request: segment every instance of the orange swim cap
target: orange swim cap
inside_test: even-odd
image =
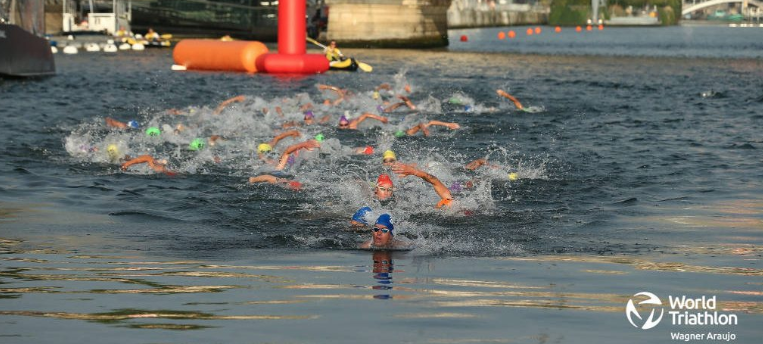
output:
[[[374,148],[371,146],[366,146],[364,150],[363,149],[363,154],[370,155],[372,155],[374,152]]]

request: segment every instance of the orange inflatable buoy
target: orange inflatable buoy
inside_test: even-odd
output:
[[[513,30],[510,30],[508,33],[508,37],[512,39],[515,38],[516,34]]]
[[[540,28],[542,27],[536,27],[535,30],[535,34],[540,34],[542,29]]]
[[[189,70],[209,70],[228,71],[257,72],[257,58],[268,53],[268,49],[263,43],[256,41],[230,41],[208,40],[189,39],[180,41],[173,50],[173,57],[175,64],[184,66]]]
[[[599,24],[598,29],[599,30],[603,30],[604,28],[605,27],[601,24]]]
[[[526,32],[527,35],[533,35],[533,30],[532,28],[528,28]]]
[[[562,30],[560,26],[556,26],[555,28],[555,32],[558,33],[560,33]]]
[[[576,28],[576,32],[581,32],[582,30],[581,26],[577,26]]]
[[[589,24],[586,28],[587,31],[592,31],[592,26],[590,25]]]
[[[505,33],[501,31],[501,32],[498,33],[498,39],[503,40],[504,40],[506,36]]]
[[[462,35],[460,38],[461,43],[462,42],[466,42],[468,41],[468,37],[466,35]]]

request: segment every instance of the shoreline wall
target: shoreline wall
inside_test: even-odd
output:
[[[327,0],[326,4],[330,6],[327,39],[341,41],[341,45],[349,47],[380,48],[388,47],[403,48],[420,48],[443,47],[448,45],[448,21],[447,10],[451,4],[451,0],[333,0]]]
[[[514,3],[502,4],[487,0],[453,0],[452,4],[447,12],[448,22],[449,29],[504,26],[527,25],[544,24],[548,22],[548,16],[550,9],[548,5],[544,5],[538,2],[532,3]]]

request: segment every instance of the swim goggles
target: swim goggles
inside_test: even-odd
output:
[[[379,231],[380,231],[385,234],[390,232],[391,231],[387,228],[381,228],[373,227],[372,230],[375,233]]]
[[[393,187],[390,187],[376,186],[376,188],[383,192],[393,192]]]

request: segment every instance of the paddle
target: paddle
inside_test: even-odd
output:
[[[360,69],[366,72],[371,72],[373,69],[373,67],[365,63],[355,60],[355,61]],[[305,37],[307,41],[316,45],[324,49],[328,48],[324,45],[313,39],[309,37]]]

